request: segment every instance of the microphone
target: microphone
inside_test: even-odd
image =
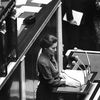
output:
[[[76,56],[80,62],[83,65],[86,71],[84,73],[86,75],[86,78],[87,80],[86,81],[88,81],[89,80],[88,74],[90,74],[91,71],[90,60],[88,54],[87,54],[87,51],[81,49],[78,49],[77,47],[74,48],[75,51],[80,51],[80,52],[84,52],[86,55],[88,62],[89,65],[86,67],[86,65],[85,66],[81,59],[78,56]],[[86,73],[85,73],[86,72]]]
[[[87,66],[88,70],[88,73],[92,72],[91,71],[91,66],[89,57],[87,51],[80,49],[79,50],[76,46],[74,49],[76,51],[80,51],[85,52],[87,60],[89,65]],[[86,69],[86,66],[85,67]]]
[[[77,64],[79,67],[79,69],[83,70],[83,71],[86,70],[86,67],[82,60],[78,57],[80,56],[74,56],[78,59]],[[82,67],[80,64],[81,64],[83,65],[84,69]],[[78,61],[81,63],[79,64],[78,65]],[[73,63],[74,63],[74,62],[73,61]]]
[[[81,70],[83,70],[79,65],[77,60],[77,62],[73,61],[72,60],[72,64],[75,66],[76,66],[74,69],[78,69],[76,67],[77,67]]]
[[[87,52],[85,51],[88,62],[89,66],[90,64],[90,60]]]
[[[78,61],[76,62],[74,61],[71,63],[75,65],[75,70],[77,67],[77,65],[79,69],[83,72],[84,78],[84,82],[86,85],[88,78],[87,77],[87,73],[85,73],[84,69],[82,69],[78,63]]]
[[[78,57],[80,56],[75,56],[84,67],[85,71],[86,69],[86,67],[82,60]]]
[[[87,66],[88,68],[88,73],[91,73],[91,66],[89,57],[87,52],[85,50],[85,52],[87,59],[89,65]]]
[[[76,56],[78,60],[84,67],[84,69],[82,69],[83,71],[85,82],[86,84],[88,80],[88,73],[86,69],[87,69],[85,65],[81,59],[80,60],[79,56]],[[81,67],[80,64],[79,66]]]

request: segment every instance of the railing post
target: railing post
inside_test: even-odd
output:
[[[25,89],[26,90],[25,86],[26,88],[25,83],[25,56],[23,56],[21,60],[21,64],[20,73],[20,99],[22,100],[26,100],[26,94],[25,91],[26,93]]]
[[[57,30],[58,44],[58,61],[59,71],[60,73],[63,67],[63,49],[62,36],[62,4],[60,2],[57,12]]]

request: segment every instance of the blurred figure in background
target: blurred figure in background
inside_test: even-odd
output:
[[[76,10],[75,11],[83,13],[83,14],[80,25],[79,26],[75,25],[78,23],[76,21],[76,24],[72,24],[68,22],[65,22],[63,19],[63,38],[64,46],[65,46],[64,50],[66,53],[66,50],[70,49],[74,49],[72,48],[77,47],[81,49],[88,50],[98,50],[96,49],[97,39],[96,32],[94,22],[94,18],[96,14],[95,0],[62,0],[62,18],[64,15],[66,11],[67,15],[67,18],[70,14],[70,17],[68,18],[73,19],[72,12],[72,10]]]
[[[73,18],[72,9],[71,0],[62,0],[62,16],[64,17],[65,14],[67,14],[66,18],[67,16],[66,20],[67,19],[69,23],[74,25],[75,24],[76,25],[77,24],[75,20]]]

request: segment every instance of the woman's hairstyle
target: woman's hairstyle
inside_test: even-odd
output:
[[[41,48],[48,48],[53,45],[53,44],[57,42],[57,37],[55,37],[55,36],[50,34],[46,34],[46,35],[42,40],[40,43]]]

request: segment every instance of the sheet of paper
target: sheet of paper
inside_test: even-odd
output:
[[[66,75],[71,78],[76,80],[82,84],[80,85],[83,85],[87,82],[85,81],[86,73],[84,71],[80,70],[65,70]],[[67,80],[67,79],[66,78],[66,80]]]
[[[16,0],[16,6],[22,5],[26,4],[27,0]]]
[[[29,6],[23,6],[19,8],[17,8],[17,12],[16,15],[17,17],[21,15],[20,14],[24,13],[25,12],[31,12],[38,13],[41,9],[42,7]]]
[[[79,11],[72,10],[73,17],[76,22],[77,22],[77,26],[79,26],[81,22],[83,14],[82,12],[77,12]],[[64,21],[68,21],[67,18],[67,14],[65,14],[63,19]]]
[[[46,4],[47,4],[53,0],[33,0],[30,2],[35,3]]]

